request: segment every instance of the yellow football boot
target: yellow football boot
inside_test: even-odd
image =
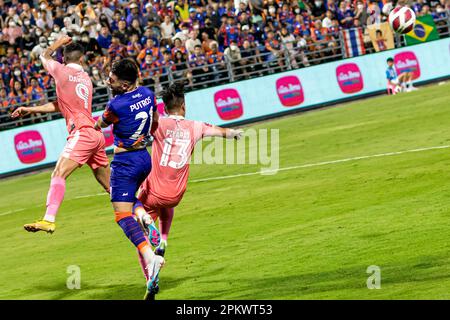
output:
[[[29,232],[33,232],[44,231],[48,233],[53,233],[55,230],[56,226],[54,222],[50,222],[45,220],[40,220],[33,223],[27,224],[24,225],[24,229]]]

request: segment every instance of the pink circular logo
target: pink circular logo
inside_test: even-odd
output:
[[[294,106],[299,105],[304,102],[304,94],[302,86],[300,81],[297,76],[284,76],[286,77],[279,78],[276,82],[276,88],[279,99],[283,106],[290,107]]]
[[[397,74],[399,75],[404,72],[412,72],[413,76],[413,80],[418,79],[421,75],[419,62],[414,52],[410,51],[404,51],[406,52],[401,52],[395,55],[394,58],[394,63]]]
[[[14,137],[14,141],[16,153],[18,157],[21,162],[27,164],[36,163],[41,161],[45,159],[46,155],[46,150],[44,141],[40,133],[37,131],[31,130],[33,131],[25,131],[18,134]]]
[[[337,81],[342,92],[348,94],[356,93],[362,90],[364,86],[363,77],[361,72],[357,64],[353,63],[347,63],[341,65],[336,68],[336,73]]]
[[[214,94],[214,101],[217,113],[222,120],[231,120],[236,119],[242,116],[243,112],[243,105],[242,100],[237,90],[233,89],[225,89],[219,91]]]

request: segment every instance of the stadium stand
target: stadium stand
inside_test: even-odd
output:
[[[178,0],[174,1],[152,0],[148,1],[94,0],[88,1],[0,0],[0,130],[10,129],[19,125],[30,124],[58,118],[57,114],[39,115],[17,120],[10,119],[10,112],[20,105],[37,105],[55,98],[53,79],[46,74],[39,59],[40,53],[60,35],[66,34],[83,43],[86,49],[85,62],[95,87],[93,110],[102,110],[110,95],[103,81],[107,76],[110,63],[128,56],[134,58],[140,67],[143,85],[149,86],[158,93],[165,84],[175,79],[185,79],[190,90],[261,76],[345,58],[346,52],[343,30],[360,30],[363,35],[363,52],[370,53],[375,51],[367,32],[368,26],[386,21],[389,10],[393,5],[392,1],[348,0],[283,1],[279,0]],[[450,4],[444,0],[437,1],[417,0],[410,3],[417,16],[431,14],[440,37],[448,37],[450,33]],[[405,38],[395,35],[395,47],[405,46]],[[57,52],[57,58],[61,60],[61,54]]]

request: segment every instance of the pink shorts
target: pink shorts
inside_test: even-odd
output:
[[[66,145],[61,155],[62,157],[70,159],[81,165],[88,164],[92,169],[96,169],[100,167],[104,167],[108,165],[109,161],[106,155],[105,148],[105,139],[102,132],[91,128],[82,128],[75,131],[69,135]]]
[[[141,190],[138,195],[138,198],[142,203],[146,212],[152,215],[152,216],[160,214],[160,210],[176,207],[182,199],[168,200],[164,200],[152,194],[146,190]]]

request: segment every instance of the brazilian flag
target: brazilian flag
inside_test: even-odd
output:
[[[414,29],[405,35],[407,45],[412,45],[439,39],[439,35],[435,24],[432,15],[425,15],[417,18],[415,24]]]

